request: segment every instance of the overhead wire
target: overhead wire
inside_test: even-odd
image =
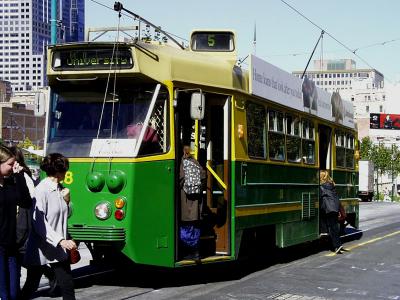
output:
[[[379,42],[375,43],[360,47],[354,49],[354,52],[357,51],[364,49],[369,48],[376,46],[385,46],[385,45],[393,42],[400,41],[400,38],[395,38],[397,39],[393,39],[382,42]]]
[[[90,1],[101,6],[102,6],[115,12],[113,7],[108,6],[98,1],[94,0],[88,0]],[[179,39],[183,41],[188,43],[189,41],[188,39],[184,38],[169,32],[164,30],[164,31],[170,35]],[[131,18],[132,19],[136,21],[138,19],[128,14],[121,12],[121,14],[125,17]]]
[[[313,25],[322,31],[322,30],[330,37],[335,41],[354,55],[372,69],[376,69],[374,67],[370,65],[367,61],[356,53],[358,51],[353,49],[352,49],[339,40],[331,34],[328,31],[317,24],[310,19],[294,7],[288,3],[284,0],[279,0],[286,5],[291,9],[301,16]]]
[[[357,51],[373,47],[378,46],[384,46],[388,44],[393,42],[400,41],[400,38],[396,38],[396,39],[387,40],[382,42],[378,42],[371,44],[366,45],[355,48],[354,49],[353,51]],[[269,57],[277,57],[294,56],[309,55],[312,53],[308,52],[304,52],[298,52],[282,54],[276,54],[266,55]],[[341,51],[332,51],[330,52],[325,52],[328,54],[337,53]]]

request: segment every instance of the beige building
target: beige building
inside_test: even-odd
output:
[[[369,113],[386,113],[386,90],[384,84],[384,75],[375,69],[357,69],[355,60],[348,59],[338,59],[336,60],[315,60],[313,70],[307,70],[305,76],[314,81],[317,86],[324,89],[329,92],[338,91],[342,97],[353,102],[355,117],[356,119],[363,118],[369,118]],[[301,79],[303,71],[294,71],[293,74]]]
[[[0,106],[0,124],[2,125],[0,133],[0,137],[4,144],[9,146],[18,144],[28,138],[32,141],[33,144],[43,149],[44,142],[45,122],[45,116],[35,116],[33,109],[26,109],[25,104],[8,103],[8,104]]]
[[[11,83],[8,81],[6,81],[0,80],[0,102],[9,102],[12,95],[12,90]]]

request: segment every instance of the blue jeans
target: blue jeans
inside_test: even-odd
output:
[[[20,288],[20,267],[17,261],[16,255],[11,255],[4,247],[0,246],[0,300],[13,300],[17,299],[17,295]]]

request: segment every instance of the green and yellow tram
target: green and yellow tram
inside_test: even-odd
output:
[[[250,62],[250,71],[237,65],[235,34],[231,31],[192,31],[190,49],[181,49],[159,41],[137,41],[129,43],[90,42],[49,46],[47,70],[50,94],[46,132],[46,153],[60,152],[70,158],[70,169],[64,182],[72,191],[72,211],[69,220],[69,232],[75,240],[87,243],[95,259],[100,257],[113,259],[115,253],[122,253],[135,263],[171,267],[194,264],[195,261],[180,261],[178,237],[179,217],[179,169],[183,144],[190,144],[195,156],[207,171],[207,188],[203,196],[207,207],[204,219],[208,224],[201,233],[202,263],[238,259],[241,244],[248,242],[248,237],[262,232],[267,239],[279,247],[285,247],[319,238],[319,169],[329,169],[334,179],[349,219],[354,227],[358,226],[356,131],[354,127],[351,104],[316,88],[310,95],[303,81],[253,56]]]

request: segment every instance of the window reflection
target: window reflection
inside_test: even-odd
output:
[[[247,106],[246,114],[247,120],[248,149],[248,154],[252,157],[265,158],[266,156],[266,115],[264,106],[249,102]]]
[[[304,163],[309,164],[315,164],[315,129],[314,125],[310,120],[304,119],[303,118],[302,126],[303,130],[302,131],[302,140],[303,138],[302,147],[302,151],[303,159]]]
[[[281,112],[270,110],[269,113],[269,131],[268,135],[269,143],[269,159],[274,160],[285,161],[285,146],[284,123],[284,114]]]
[[[137,86],[121,83],[115,93],[108,93],[104,102],[104,93],[97,84],[88,84],[71,86],[67,84],[58,86],[53,89],[49,127],[48,152],[61,152],[69,157],[88,157],[93,139],[134,139],[138,140],[150,107],[150,103],[155,89],[155,85],[145,85]],[[168,93],[166,89],[162,88],[159,93],[148,123],[142,139],[139,155],[145,155],[166,152],[168,148],[168,125],[167,118],[168,112],[167,105]]]
[[[286,115],[286,125],[287,135],[286,139],[287,157],[289,162],[297,162],[297,163],[301,162],[301,148],[300,125],[300,121],[299,117],[290,115]]]

